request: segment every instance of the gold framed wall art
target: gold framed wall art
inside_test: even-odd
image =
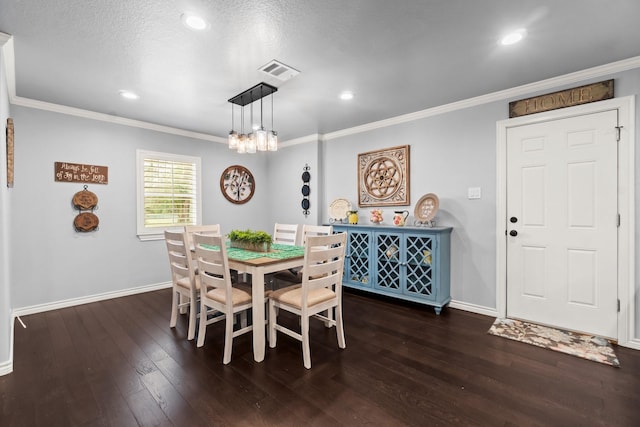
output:
[[[403,206],[410,205],[410,155],[409,145],[404,145],[358,154],[358,203],[359,207],[380,206]]]

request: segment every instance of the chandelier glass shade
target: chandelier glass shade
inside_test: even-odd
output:
[[[228,100],[232,105],[232,127],[228,137],[228,145],[229,149],[235,149],[239,153],[255,153],[258,151],[276,151],[278,143],[277,133],[273,128],[273,93],[277,91],[277,88],[266,83],[262,82]],[[267,131],[264,127],[263,120],[263,98],[271,94],[271,130]],[[248,105],[250,106],[251,121],[250,126],[251,132],[247,135],[244,134],[244,107]],[[260,100],[260,125],[253,129],[253,102]],[[235,131],[234,110],[234,105],[241,105],[241,124],[240,135]]]
[[[270,151],[277,151],[278,145],[278,141],[277,132],[275,131],[270,131],[268,134],[268,140],[267,144],[269,152]]]
[[[238,135],[236,131],[233,130],[229,132],[228,143],[229,150],[230,149],[237,149],[238,143]]]
[[[237,152],[240,153],[245,153],[247,152],[246,145],[246,135],[242,134],[241,134],[238,139]]]
[[[256,138],[256,143],[258,152],[259,151],[266,151],[267,149],[267,133],[263,126],[262,126],[255,132]]]

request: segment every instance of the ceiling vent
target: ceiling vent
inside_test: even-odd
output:
[[[287,81],[294,77],[300,73],[299,71],[276,60],[273,60],[258,69],[260,71],[277,80],[283,82]]]

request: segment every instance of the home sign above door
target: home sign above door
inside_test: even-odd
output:
[[[509,118],[512,118],[573,106],[613,98],[614,96],[614,79],[586,85],[570,89],[511,102],[509,104]]]

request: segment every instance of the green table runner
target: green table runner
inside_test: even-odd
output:
[[[227,254],[229,258],[243,261],[260,258],[285,259],[304,256],[304,246],[295,246],[272,243],[270,252],[258,252],[237,248],[231,248],[229,242],[227,242]],[[208,245],[203,246],[208,248]]]

